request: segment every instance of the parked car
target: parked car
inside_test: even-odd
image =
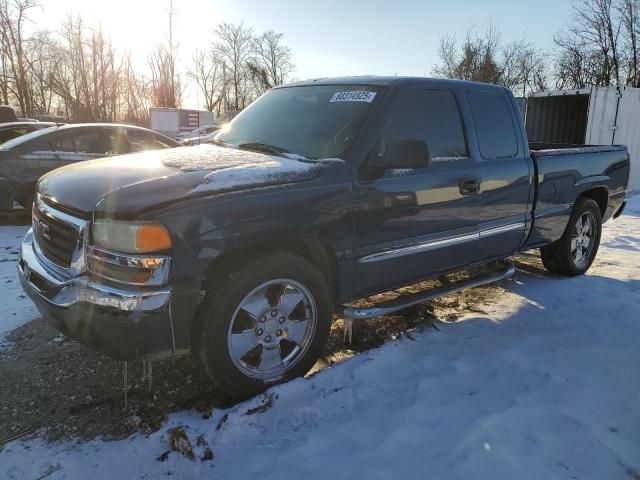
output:
[[[311,81],[274,88],[241,113],[215,137],[217,143],[87,162],[57,170],[39,179],[33,227],[23,240],[19,265],[22,284],[43,315],[61,332],[120,360],[159,358],[192,352],[216,386],[233,395],[246,396],[274,384],[307,373],[322,350],[335,311],[351,322],[390,313],[453,291],[509,277],[516,271],[505,257],[538,247],[547,270],[570,277],[586,273],[598,251],[602,223],[622,213],[629,174],[629,157],[626,147],[530,145],[512,93],[503,87],[470,82],[415,78],[362,77]],[[351,307],[353,301],[472,266],[485,265],[480,274],[367,307]]]
[[[189,132],[180,133],[176,136],[176,140],[180,142],[189,139],[194,139],[203,137],[215,132],[221,128],[216,125],[207,125],[195,129]]]
[[[0,144],[10,140],[32,132],[58,125],[55,123],[49,122],[27,121],[0,123]]]
[[[186,138],[182,140],[182,144],[186,146],[198,145],[212,141],[215,137],[221,128],[220,126],[216,126],[214,130],[209,133],[205,135],[194,137]]]
[[[13,108],[9,106],[4,105],[0,105],[0,123],[9,122],[15,122],[19,120]]]
[[[86,160],[140,151],[170,148],[180,145],[172,139],[144,128],[117,124],[72,124],[52,127],[32,132],[0,144],[0,210],[11,211],[14,200],[24,207],[29,209],[33,202],[35,185],[38,178],[47,172],[68,164]]]

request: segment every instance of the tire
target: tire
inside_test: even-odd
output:
[[[211,283],[202,317],[198,321],[193,337],[194,353],[217,388],[236,398],[246,398],[274,385],[303,375],[311,369],[320,355],[327,339],[333,315],[333,301],[330,287],[326,279],[310,262],[299,256],[287,253],[275,253],[270,256],[246,263],[226,273],[222,272]]]
[[[541,260],[548,271],[566,276],[576,276],[584,274],[590,267],[597,254],[601,238],[602,222],[600,209],[598,205],[593,199],[580,197],[577,201],[565,231],[560,239],[551,244],[541,248]]]

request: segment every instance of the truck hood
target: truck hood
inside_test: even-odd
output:
[[[288,158],[207,144],[202,145],[144,152],[81,162],[54,170],[41,178],[38,185],[40,194],[61,205],[80,213],[88,214],[94,210],[122,215],[126,215],[188,197],[308,180],[317,175],[321,165]]]

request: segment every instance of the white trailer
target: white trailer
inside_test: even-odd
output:
[[[188,132],[200,127],[214,124],[214,116],[212,112],[187,109],[167,108],[152,107],[149,112],[149,128],[153,130],[173,138],[176,138],[179,133]]]
[[[593,88],[534,93],[527,98],[526,113],[526,128],[530,142],[576,144],[607,145],[622,144],[628,147],[631,159],[631,175],[628,190],[640,190],[640,88],[593,87]]]

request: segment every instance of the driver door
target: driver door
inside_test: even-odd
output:
[[[417,89],[404,93],[393,107],[379,140],[384,144],[399,140],[423,140],[428,144],[432,159],[428,166],[413,169],[397,168],[388,169],[375,179],[361,178],[354,183],[356,206],[354,248],[356,277],[354,296],[358,297],[386,290],[431,276],[454,267],[470,263],[479,255],[474,245],[478,235],[479,211],[481,204],[478,169],[475,161],[469,156],[457,97],[453,90],[444,89]]]

